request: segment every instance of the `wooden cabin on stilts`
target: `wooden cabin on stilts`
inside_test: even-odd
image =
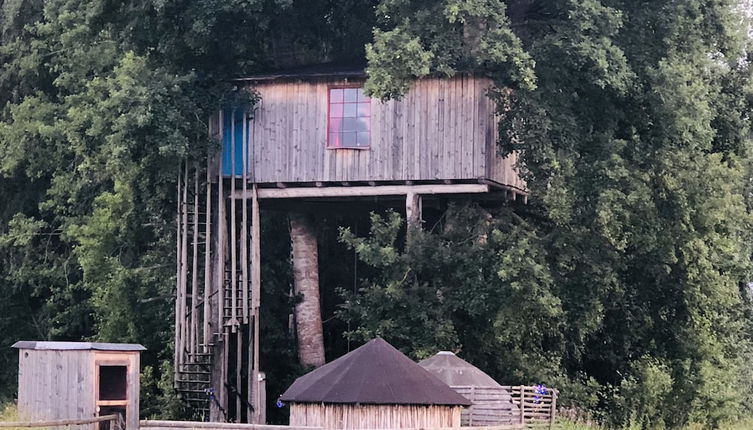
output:
[[[259,366],[259,319],[261,282],[260,209],[280,211],[290,216],[296,294],[303,297],[295,313],[309,324],[304,335],[298,335],[301,363],[316,366],[324,364],[320,318],[316,329],[319,305],[315,234],[307,218],[321,206],[369,201],[402,208],[410,225],[421,226],[423,209],[440,207],[452,198],[497,201],[526,200],[525,184],[515,169],[516,155],[500,156],[497,150],[496,106],[488,95],[493,82],[485,77],[469,75],[418,80],[401,100],[379,101],[363,94],[364,70],[313,70],[257,76],[236,80],[239,87],[260,96],[255,105],[225,107],[209,120],[210,134],[222,145],[218,151],[210,149],[204,162],[185,161],[178,174],[175,327],[175,387],[186,402],[211,421],[264,423],[264,375]]]

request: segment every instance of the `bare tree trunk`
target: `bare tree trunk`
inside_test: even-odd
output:
[[[322,320],[321,316],[318,269],[318,250],[315,232],[312,224],[308,217],[299,213],[290,213],[289,218],[293,269],[294,273],[294,291],[301,301],[296,305],[295,313],[299,360],[301,364],[318,367],[325,363]]]

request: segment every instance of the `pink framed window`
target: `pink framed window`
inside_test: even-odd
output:
[[[370,131],[371,99],[363,93],[363,88],[353,87],[330,87],[329,91],[328,104],[328,139],[327,144],[328,148],[368,148],[370,144]]]

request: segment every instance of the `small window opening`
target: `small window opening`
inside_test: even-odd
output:
[[[99,382],[99,400],[127,400],[127,366],[100,366],[99,369],[100,373]]]
[[[365,95],[362,88],[329,88],[328,122],[328,148],[367,148],[370,144],[370,131],[371,99]]]

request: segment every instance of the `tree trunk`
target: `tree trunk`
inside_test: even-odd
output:
[[[292,259],[294,278],[294,291],[299,300],[295,308],[296,330],[298,346],[298,354],[300,363],[309,366],[322,366],[325,362],[322,320],[321,316],[318,269],[318,251],[316,237],[312,223],[307,216],[297,213],[292,213],[289,217]]]

